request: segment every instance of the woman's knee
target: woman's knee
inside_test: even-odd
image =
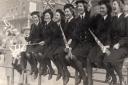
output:
[[[38,54],[41,58],[43,55],[40,51]]]

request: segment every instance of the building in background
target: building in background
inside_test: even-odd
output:
[[[5,4],[1,7],[5,7],[2,10],[5,12],[2,14],[0,14],[0,23],[4,23],[2,22],[3,18],[5,19],[12,25],[16,28],[20,30],[21,30],[27,27],[28,28],[30,24],[31,19],[30,17],[30,13],[33,11],[37,10],[43,12],[45,9],[50,8],[54,8],[52,9],[58,8],[62,8],[65,3],[65,1],[63,0],[2,0],[4,1],[0,1],[0,4]]]
[[[29,27],[30,25],[31,19],[30,14],[31,12],[37,10],[41,12],[43,12],[45,9],[50,8],[54,11],[55,9],[59,8],[63,8],[63,5],[67,3],[73,3],[77,0],[1,0],[0,3],[0,4],[4,4],[2,6],[3,9],[2,9],[4,13],[2,14],[0,14],[0,19],[1,21],[3,17],[5,19],[10,23],[16,28],[20,30],[24,29],[25,28],[31,28]],[[92,0],[92,3],[95,4],[100,0]]]

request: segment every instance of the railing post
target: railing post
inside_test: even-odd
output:
[[[38,85],[41,85],[41,81],[42,77],[41,79],[41,74],[39,74],[38,81]]]
[[[78,78],[79,74],[78,76],[78,71],[75,70],[75,85],[78,85]]]
[[[23,73],[25,74],[25,85],[29,85],[28,82],[28,78],[27,73]]]
[[[12,70],[11,81],[11,85],[14,85],[14,68],[12,66]]]

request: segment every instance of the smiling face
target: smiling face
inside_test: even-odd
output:
[[[103,5],[100,5],[100,14],[103,16],[107,15],[108,10],[105,4],[101,4]]]
[[[34,15],[33,14],[32,19],[34,23],[38,23],[39,21],[39,17],[36,15]]]
[[[61,20],[61,16],[59,12],[56,12],[55,15],[54,19],[55,17],[54,21],[55,19],[55,22],[60,22]]]
[[[68,8],[67,8],[63,11],[65,11],[65,17],[67,20],[71,18],[73,15],[70,9]]]
[[[123,11],[124,9],[124,14],[127,15],[128,13],[128,4],[125,5]]]
[[[44,21],[49,22],[51,21],[51,17],[49,13],[45,13],[44,17]]]
[[[78,13],[83,14],[85,11],[84,4],[82,3],[78,3],[77,5]]]
[[[115,13],[119,13],[121,10],[118,2],[117,1],[113,1],[112,6],[113,12]]]
[[[98,5],[94,7],[94,12],[95,10],[96,14],[100,14],[100,6]]]

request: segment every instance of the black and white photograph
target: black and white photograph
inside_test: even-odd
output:
[[[128,0],[0,0],[0,85],[128,85]]]

